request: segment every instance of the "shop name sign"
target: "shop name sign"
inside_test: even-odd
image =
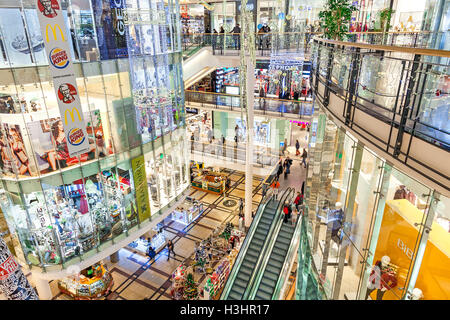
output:
[[[70,158],[90,151],[88,138],[76,81],[74,70],[71,59],[70,45],[68,41],[70,37],[67,32],[62,12],[61,0],[35,0],[36,4],[40,27],[44,41],[45,48],[49,62],[49,66],[53,82],[68,148]]]
[[[290,70],[295,71],[299,71],[303,68],[304,60],[301,58],[300,60],[296,55],[295,57],[291,54],[279,54],[275,55],[271,55],[269,67],[269,70],[274,70],[288,71]]]

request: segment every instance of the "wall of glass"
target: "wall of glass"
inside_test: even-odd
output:
[[[177,2],[147,1],[127,1],[130,24],[126,27],[123,19],[124,1],[90,0],[61,1],[71,46],[77,84],[91,149],[87,153],[74,157],[70,157],[55,94],[36,14],[36,1],[2,1],[0,28],[0,204],[9,227],[15,252],[22,263],[48,270],[62,268],[86,258],[123,238],[141,226],[149,217],[141,214],[139,199],[144,199],[150,206],[150,219],[161,211],[188,187],[188,157],[185,133],[179,21],[179,10]],[[137,27],[132,22],[140,19],[147,22]],[[142,158],[145,172],[135,163]],[[143,79],[137,77],[141,66],[143,70]],[[138,179],[147,176],[147,185]],[[148,116],[143,121],[143,108]],[[148,199],[142,189],[148,189]],[[140,13],[138,5],[144,8]]]
[[[449,299],[450,278],[447,271],[450,265],[450,228],[449,199],[394,167],[365,147],[360,141],[328,119],[320,122],[321,113],[319,112],[311,130],[316,132],[314,142],[307,180],[306,204],[312,232],[311,255],[328,299],[368,300],[433,299]],[[317,120],[317,129],[313,128]]]

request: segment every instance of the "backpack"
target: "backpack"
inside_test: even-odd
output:
[[[288,214],[289,212],[289,210],[287,206],[284,206],[283,210],[284,214]]]

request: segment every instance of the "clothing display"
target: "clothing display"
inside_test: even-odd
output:
[[[368,296],[375,290],[377,290],[377,300],[382,300],[384,294],[386,290],[390,290],[397,286],[397,278],[395,269],[390,265],[383,265],[382,261],[377,261],[372,269],[370,276],[365,299],[367,300]]]

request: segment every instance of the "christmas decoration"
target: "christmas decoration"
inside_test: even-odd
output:
[[[186,300],[197,300],[198,298],[198,286],[194,279],[193,273],[189,273],[186,278],[184,286],[184,292],[183,299]]]

